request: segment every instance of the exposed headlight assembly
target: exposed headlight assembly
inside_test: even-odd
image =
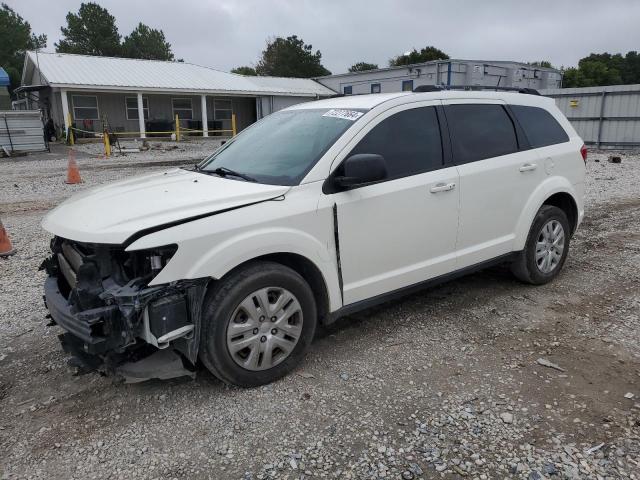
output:
[[[126,267],[131,270],[133,277],[146,277],[150,275],[152,279],[165,267],[177,251],[177,245],[167,245],[169,246],[157,247],[152,249],[129,252],[131,255]]]

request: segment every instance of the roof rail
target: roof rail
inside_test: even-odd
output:
[[[417,93],[422,92],[435,92],[447,90],[455,90],[474,91],[478,90],[501,91],[508,91],[534,95],[541,95],[536,89],[521,87],[508,87],[494,86],[472,85],[457,85],[453,86],[439,85],[422,85],[414,88],[413,92]]]

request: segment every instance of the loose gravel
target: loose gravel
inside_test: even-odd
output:
[[[127,385],[92,374],[75,377],[57,343],[57,327],[46,327],[41,297],[44,275],[36,269],[47,253],[49,236],[38,225],[46,210],[66,197],[89,186],[174,165],[188,164],[204,151],[194,154],[146,153],[134,158],[105,160],[78,153],[83,185],[65,186],[66,151],[54,159],[0,159],[0,215],[19,253],[0,263],[0,469],[3,478],[118,478],[307,479],[311,478],[392,479],[448,478],[595,479],[640,479],[640,155],[623,151],[620,165],[606,162],[611,152],[589,153],[585,222],[572,241],[570,256],[560,277],[549,285],[534,288],[517,283],[503,267],[491,269],[340,320],[319,333],[302,367],[284,379],[262,388],[244,390],[226,387],[202,369],[195,378]]]
[[[149,141],[150,150],[140,152],[120,154],[115,149],[111,157],[104,158],[102,143],[89,143],[77,145],[72,149],[53,144],[50,152],[12,158],[0,158],[2,173],[0,177],[0,214],[15,211],[16,206],[11,204],[19,203],[18,208],[38,209],[45,205],[53,205],[82,189],[100,184],[175,166],[191,166],[207,157],[220,146],[220,140],[213,138],[209,140],[194,140],[183,142]],[[78,165],[83,183],[79,185],[68,185],[64,183],[71,150]],[[135,146],[134,142],[123,143],[123,147],[131,148]]]

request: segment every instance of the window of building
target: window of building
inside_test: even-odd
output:
[[[352,93],[352,86],[345,86],[344,85],[343,90],[344,95],[351,95]]]
[[[192,102],[190,98],[172,98],[173,116],[178,115],[181,120],[184,119],[189,120],[193,118],[193,113]]]
[[[452,148],[455,161],[460,164],[471,162],[513,153],[518,151],[518,145],[514,125],[506,111],[501,105],[489,104],[462,104],[446,106],[446,115],[452,139]]]
[[[214,99],[214,120],[231,120],[233,111],[232,106],[232,101],[225,99]]]
[[[127,120],[139,120],[137,97],[125,97],[126,109],[126,116]],[[143,96],[143,111],[144,119],[147,120],[149,119],[149,115],[148,98]]]
[[[511,105],[510,108],[518,122],[522,128],[531,146],[535,148],[561,143],[569,141],[569,137],[565,131],[552,115],[547,111],[541,108],[535,107],[516,105]]]
[[[96,96],[74,95],[72,96],[73,112],[73,116],[74,120],[99,120],[99,115],[97,98]]]
[[[414,87],[413,86],[413,80],[403,80],[402,83],[402,91],[413,91]]]
[[[371,84],[371,93],[380,93],[381,91],[381,85],[378,83],[374,83],[376,84]]]
[[[435,107],[419,107],[397,113],[383,120],[370,131],[366,135],[353,150],[350,155],[364,153],[379,154],[383,156],[386,162],[389,179],[400,178],[440,168],[443,164],[443,156],[439,124]]]

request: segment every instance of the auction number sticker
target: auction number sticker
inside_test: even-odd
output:
[[[361,117],[365,113],[351,110],[341,109],[331,109],[321,116],[328,117],[339,118],[354,121]]]

